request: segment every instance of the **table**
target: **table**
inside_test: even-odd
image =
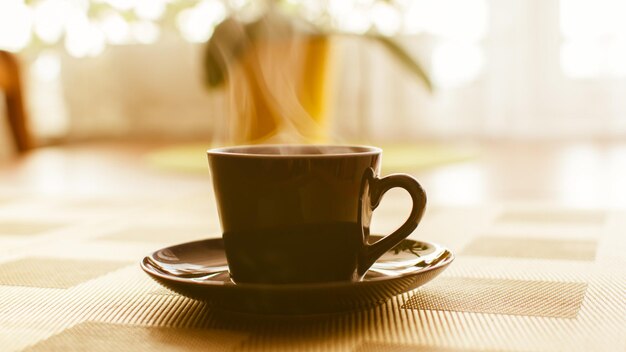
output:
[[[0,165],[0,350],[55,351],[89,350],[94,351],[247,350],[324,351],[527,351],[558,350],[569,351],[624,351],[626,347],[626,181],[626,147],[615,143],[542,143],[482,142],[480,157],[470,161],[414,172],[429,194],[429,206],[425,218],[413,237],[442,243],[454,250],[458,259],[439,277],[420,289],[397,296],[387,303],[370,310],[314,317],[261,317],[222,313],[160,287],[139,269],[138,261],[146,254],[167,245],[219,235],[219,225],[208,174],[165,172],[146,166],[144,155],[163,145],[158,143],[97,143],[41,149]],[[400,192],[391,192],[377,211],[373,226],[374,231],[386,232],[400,222],[409,198]]]

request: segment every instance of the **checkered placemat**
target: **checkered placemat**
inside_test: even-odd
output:
[[[0,203],[0,350],[55,351],[177,351],[181,350],[240,351],[252,350],[293,351],[528,351],[625,351],[626,347],[626,212],[603,210],[577,210],[539,204],[515,204],[475,207],[430,207],[414,237],[447,245],[458,255],[456,261],[441,276],[425,286],[393,298],[390,302],[370,310],[324,316],[302,317],[262,317],[213,311],[204,304],[178,295],[159,286],[140,270],[138,263],[143,256],[163,246],[219,235],[219,223],[210,196],[125,202],[113,199],[16,198]],[[374,227],[389,228],[401,221],[396,213],[407,205],[392,196],[375,216]]]

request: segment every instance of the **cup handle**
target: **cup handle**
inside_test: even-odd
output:
[[[376,260],[411,234],[417,227],[424,213],[427,198],[425,192],[417,180],[406,174],[392,174],[382,178],[376,177],[374,172],[370,167],[364,180],[370,187],[364,187],[361,202],[361,223],[363,227],[365,241],[369,236],[369,227],[373,211],[377,208],[384,194],[389,190],[396,187],[403,188],[408,192],[412,199],[412,208],[410,214],[404,224],[395,231],[381,239],[373,244],[369,244],[365,243],[361,258],[358,271],[361,276],[373,265]]]

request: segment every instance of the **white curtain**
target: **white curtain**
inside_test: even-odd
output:
[[[395,64],[386,53],[368,43],[351,43],[343,45],[346,52],[359,53],[346,58],[341,64],[344,75],[336,110],[338,120],[349,117],[342,125],[375,138],[457,137],[530,138],[609,137],[626,136],[626,80],[620,75],[591,75],[587,77],[570,77],[563,66],[561,54],[565,40],[560,29],[562,3],[558,0],[491,0],[486,3],[488,27],[485,36],[477,43],[481,51],[482,65],[475,77],[454,87],[439,87],[433,95],[428,95],[416,80]],[[444,39],[426,34],[412,38],[404,38],[403,42],[433,70],[434,50]],[[604,0],[609,11],[623,9],[619,2]],[[598,2],[582,0],[583,5],[593,6]],[[576,21],[584,22],[584,18],[571,17]],[[466,43],[456,41],[461,48]],[[451,72],[457,68],[449,67]]]

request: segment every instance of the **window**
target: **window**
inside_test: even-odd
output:
[[[572,78],[626,77],[626,22],[624,18],[626,11],[626,3],[622,0],[561,0],[559,13],[560,21],[560,30],[564,40],[561,45],[560,56],[561,69],[567,77]]]

